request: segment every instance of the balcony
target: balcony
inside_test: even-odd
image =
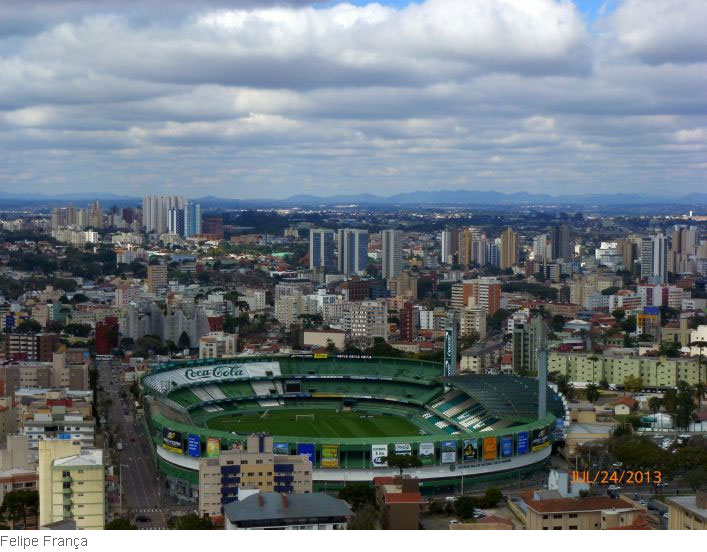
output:
[[[72,489],[70,488],[63,488],[62,490],[62,494],[65,495],[71,495],[72,493]]]
[[[70,476],[63,476],[62,479],[62,483],[71,483],[72,481],[72,477]]]
[[[63,506],[67,507],[71,507],[72,505],[72,501],[70,497],[64,497],[62,501]]]

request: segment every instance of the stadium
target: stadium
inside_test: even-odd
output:
[[[335,487],[351,481],[371,481],[374,476],[398,473],[384,462],[392,454],[417,456],[423,466],[406,471],[430,489],[443,487],[463,476],[488,476],[537,468],[546,462],[557,421],[566,415],[562,399],[548,387],[546,407],[538,414],[538,379],[513,376],[492,375],[443,376],[443,364],[405,359],[314,355],[302,355],[170,362],[154,366],[141,383],[146,409],[146,421],[160,473],[177,495],[190,497],[198,487],[198,458],[218,456],[222,450],[243,448],[248,433],[266,433],[274,436],[274,452],[282,454],[308,454],[313,462],[315,487]]]

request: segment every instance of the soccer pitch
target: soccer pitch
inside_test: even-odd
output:
[[[226,415],[213,418],[206,423],[209,428],[226,431],[235,431],[245,433],[265,432],[280,436],[305,437],[331,437],[352,438],[414,436],[420,435],[420,428],[407,419],[397,416],[348,411],[338,413],[334,410],[312,409],[271,409],[266,415],[262,412],[237,415]]]

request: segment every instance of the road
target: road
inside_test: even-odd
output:
[[[98,363],[99,381],[108,397],[112,399],[108,420],[111,431],[120,435],[116,442],[122,442],[122,451],[117,451],[120,459],[115,468],[115,473],[122,476],[122,510],[130,512],[132,521],[141,529],[165,529],[167,525],[167,509],[163,508],[160,495],[159,480],[156,473],[153,460],[148,448],[149,444],[141,422],[136,423],[130,395],[126,401],[122,401],[120,395],[121,385],[119,376],[113,373],[114,368],[111,362]],[[138,515],[150,518],[151,522],[135,522]]]

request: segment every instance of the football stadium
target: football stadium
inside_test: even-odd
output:
[[[422,465],[405,472],[420,479],[428,489],[443,488],[463,476],[484,477],[535,469],[547,460],[557,422],[566,416],[562,398],[547,387],[545,408],[538,408],[539,386],[536,378],[499,375],[459,375],[444,377],[442,364],[408,359],[313,355],[196,360],[155,365],[141,383],[146,409],[146,423],[161,474],[178,495],[189,497],[198,489],[198,458],[217,456],[224,450],[243,450],[248,434],[261,433],[273,435],[275,454],[307,454],[313,462],[313,477],[316,487],[341,485],[353,481],[371,481],[374,476],[398,473],[385,462],[390,455],[415,455]]]

